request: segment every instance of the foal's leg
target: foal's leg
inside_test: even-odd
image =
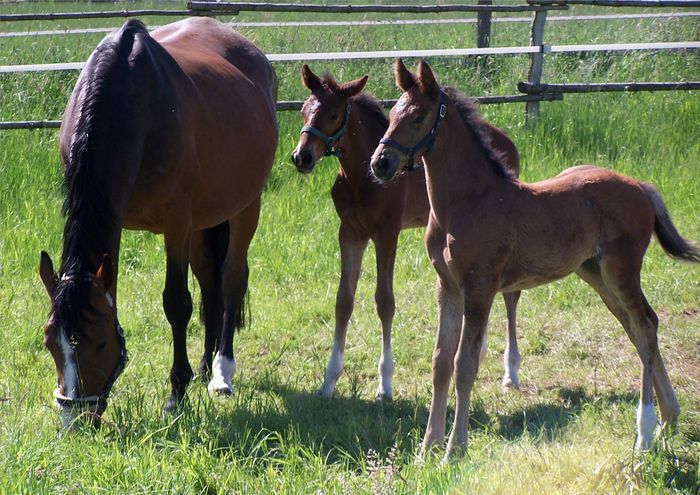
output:
[[[520,290],[515,292],[503,293],[504,300],[507,314],[507,340],[503,358],[504,370],[504,374],[501,387],[505,390],[512,388],[519,389],[518,373],[521,361],[521,357],[518,348],[516,333],[516,313],[517,305],[521,294]]]
[[[166,411],[173,411],[184,397],[187,386],[193,375],[187,354],[186,343],[186,330],[192,311],[192,302],[190,293],[187,286],[188,260],[191,239],[190,222],[181,220],[187,216],[173,215],[177,220],[166,226],[164,233],[165,246],[167,259],[166,266],[166,279],[163,294],[163,305],[166,316],[172,328],[173,338],[173,363],[170,374],[171,386],[171,394],[165,406]]]
[[[456,403],[454,425],[447,445],[446,458],[465,452],[467,447],[470,396],[475,381],[479,366],[478,355],[482,339],[487,326],[490,309],[495,293],[483,287],[470,288],[470,292],[464,295],[464,319],[459,344],[455,358],[455,368],[454,372]]]
[[[447,404],[450,387],[450,383],[454,368],[455,355],[458,347],[463,317],[464,302],[460,291],[456,286],[452,286],[438,278],[437,287],[437,297],[439,316],[439,324],[438,333],[432,358],[432,375],[433,391],[428,422],[420,456],[425,457],[433,448],[444,444],[445,437]]]
[[[391,348],[391,341],[392,323],[395,312],[395,300],[393,290],[393,278],[398,236],[399,232],[381,232],[374,240],[376,249],[377,267],[377,285],[375,293],[375,300],[378,314],[382,324],[382,335],[383,341],[382,350],[378,365],[379,375],[379,383],[376,395],[376,399],[392,399],[392,378],[394,371],[394,363]]]
[[[259,198],[229,221],[229,232],[228,247],[223,266],[222,275],[223,301],[224,307],[222,328],[217,352],[212,367],[212,377],[208,385],[208,389],[211,394],[231,395],[233,389],[230,376],[235,372],[236,364],[233,352],[233,335],[236,329],[240,328],[244,325],[245,305],[245,298],[247,290],[249,269],[247,260],[248,248],[257,227],[260,209],[260,200]]]
[[[222,268],[223,260],[227,249],[229,232],[228,221],[215,227],[193,233],[190,254],[190,266],[200,285],[202,301],[201,306],[201,317],[205,327],[204,352],[198,367],[199,378],[207,380],[210,378],[212,363],[212,356],[217,345],[223,322]]]
[[[333,349],[327,367],[323,384],[318,393],[324,397],[332,397],[335,385],[343,369],[343,361],[345,346],[345,342],[348,324],[353,311],[354,299],[360,272],[363,256],[369,239],[356,233],[345,224],[341,222],[339,233],[339,241],[341,256],[341,275],[337,293],[335,311],[335,331]]]
[[[627,317],[618,317],[622,322],[641,359],[640,405],[637,414],[637,438],[636,449],[645,450],[650,447],[657,422],[652,401],[653,380],[657,382],[657,392],[661,409],[671,416],[668,420],[675,419],[679,411],[677,400],[668,380],[663,362],[659,353],[657,335],[658,320],[646,301],[639,283],[639,270],[641,266],[641,254],[636,261],[633,253],[624,253],[624,256],[607,256],[600,261],[600,278],[609,292],[616,298],[609,302],[610,297],[604,297],[604,301],[613,312],[626,313]]]

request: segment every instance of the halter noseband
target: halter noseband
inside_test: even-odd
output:
[[[319,130],[309,125],[304,126],[300,132],[300,135],[304,133],[308,133],[313,135],[320,139],[326,146],[326,150],[323,156],[330,156],[341,157],[342,153],[341,151],[337,146],[340,140],[343,136],[346,130],[351,110],[351,106],[349,102],[346,106],[344,119],[340,128],[333,135],[328,136]]]
[[[425,154],[430,154],[434,148],[440,126],[446,114],[445,93],[441,89],[440,94],[439,107],[433,127],[425,137],[412,147],[406,146],[390,138],[384,137],[380,140],[380,144],[394,148],[402,153],[407,155],[408,163],[406,169],[410,172],[415,170],[414,159],[415,154],[425,147]]]
[[[99,394],[76,398],[70,398],[61,393],[58,385],[54,390],[53,394],[55,404],[62,408],[84,408],[87,406],[88,411],[94,412],[101,408],[106,407],[107,399],[115,382],[123,371],[128,359],[124,331],[118,320],[114,301],[109,293],[105,293],[108,304],[112,310],[115,324],[115,330],[118,337],[120,348],[120,352],[118,360],[114,370],[108,379],[103,389]],[[95,276],[91,274],[84,276],[75,275],[69,272],[63,275],[60,279],[65,281],[76,280],[90,282],[94,281]]]

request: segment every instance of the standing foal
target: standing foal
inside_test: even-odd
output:
[[[391,350],[391,330],[395,307],[393,291],[393,273],[399,232],[403,229],[426,226],[430,209],[426,190],[425,175],[422,170],[403,175],[389,185],[378,184],[369,171],[369,159],[388,126],[388,120],[382,110],[380,102],[367,93],[362,92],[368,76],[346,83],[338,83],[327,72],[322,80],[305,65],[302,69],[302,82],[312,93],[302,107],[304,126],[291,159],[300,172],[309,173],[322,156],[337,156],[340,163],[338,175],[331,191],[336,210],[341,222],[339,236],[341,255],[341,276],[337,294],[335,338],[324,381],[319,393],[326,397],[332,396],[336,382],[342,371],[347,327],[353,310],[354,298],[365,250],[370,239],[375,243],[377,263],[377,281],[375,300],[383,331],[383,345],[379,363],[379,384],[376,395],[377,399],[391,399],[394,366]],[[507,340],[504,358],[503,388],[518,387],[517,371],[520,363],[515,330],[516,308],[520,292],[504,294],[508,317]],[[502,131],[481,120],[478,124],[490,139],[492,145],[503,157],[505,165],[517,175],[519,171],[518,149]],[[486,340],[480,356],[486,353]]]
[[[570,167],[555,178],[532,184],[521,183],[511,175],[476,125],[479,117],[469,99],[438,85],[429,66],[421,60],[417,75],[408,71],[399,58],[395,65],[396,83],[405,92],[390,113],[390,127],[372,157],[371,168],[377,177],[387,181],[410,163],[402,149],[429,134],[437,135],[432,153],[423,156],[431,209],[425,244],[438,275],[439,329],[433,359],[433,395],[422,453],[444,442],[449,379],[454,374],[456,394],[456,414],[446,453],[447,457],[466,448],[470,396],[478,368],[478,353],[495,293],[533,288],[574,272],[595,289],[626,331],[640,356],[642,366],[639,408],[637,414],[637,449],[649,449],[657,422],[652,401],[652,385],[658,397],[662,427],[675,422],[681,411],[659,352],[657,337],[658,319],[640,288],[640,272],[644,254],[654,231],[664,251],[676,258],[700,263],[700,250],[679,235],[656,188],[611,171],[591,166]]]

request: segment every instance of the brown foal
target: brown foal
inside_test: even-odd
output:
[[[393,290],[393,273],[399,232],[403,229],[426,226],[430,210],[423,169],[401,176],[388,185],[378,184],[369,171],[369,158],[389,124],[378,100],[363,91],[368,76],[345,83],[339,83],[327,73],[321,79],[304,64],[302,70],[302,82],[311,92],[301,111],[304,123],[292,160],[301,173],[310,173],[319,159],[330,155],[339,157],[339,172],[331,191],[336,210],[341,222],[339,234],[341,257],[341,276],[337,294],[335,338],[320,395],[328,397],[332,396],[336,382],[342,371],[347,328],[353,310],[354,298],[364,253],[370,239],[374,242],[376,250],[377,278],[375,300],[383,332],[383,344],[379,364],[379,383],[376,395],[377,399],[391,399],[394,364],[391,349],[391,332],[395,306]],[[508,319],[503,386],[518,388],[517,374],[520,361],[515,333],[516,308],[520,291],[504,293]],[[482,120],[477,124],[489,138],[494,149],[501,153],[506,166],[517,175],[519,171],[519,156],[514,144],[502,131]],[[486,352],[485,339],[481,357]]]
[[[425,244],[438,275],[439,329],[433,357],[433,395],[422,453],[444,442],[448,392],[451,376],[455,380],[456,408],[453,428],[447,446],[446,456],[466,449],[470,395],[478,369],[478,354],[495,293],[528,289],[575,273],[595,289],[628,334],[641,360],[641,391],[637,419],[637,450],[649,449],[657,422],[652,401],[652,387],[657,394],[662,426],[675,423],[681,410],[660,355],[657,338],[658,319],[639,286],[642,260],[653,232],[664,250],[672,257],[700,263],[700,250],[679,235],[656,188],[606,169],[589,166],[573,167],[548,180],[531,184],[520,183],[506,168],[477,126],[478,116],[470,100],[449,89],[441,89],[427,63],[420,61],[417,74],[409,72],[399,59],[395,65],[396,83],[405,92],[390,113],[390,127],[372,156],[371,167],[378,179],[389,180],[409,164],[402,149],[439,127],[431,154],[423,154],[431,211]]]

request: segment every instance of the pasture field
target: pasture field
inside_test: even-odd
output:
[[[51,395],[55,378],[54,364],[41,340],[50,303],[37,275],[40,251],[45,248],[58,263],[62,233],[60,173],[56,130],[3,131],[0,137],[0,493],[278,493],[311,494],[360,493],[700,493],[700,268],[670,260],[653,240],[646,257],[641,282],[660,319],[659,343],[683,410],[677,431],[643,456],[633,453],[639,374],[638,358],[624,332],[588,285],[573,277],[524,293],[519,306],[519,342],[523,357],[520,392],[500,392],[506,311],[498,297],[490,321],[490,349],[472,395],[469,453],[464,459],[443,466],[438,460],[415,462],[429,412],[431,355],[437,320],[434,292],[435,275],[424,251],[421,228],[401,233],[395,280],[397,314],[394,323],[394,402],[374,402],[382,332],[374,307],[374,253],[369,247],[349,331],[345,370],[332,400],[316,398],[332,343],[335,292],[339,276],[336,215],[328,192],[338,167],[333,158],[324,159],[310,176],[300,176],[289,162],[302,121],[296,112],[280,112],[280,144],[250,256],[251,324],[233,339],[238,365],[231,398],[210,398],[202,381],[191,384],[188,403],[177,415],[163,415],[171,357],[171,334],[161,306],[165,259],[161,237],[145,232],[126,232],[121,243],[119,318],[126,331],[130,362],[115,386],[101,430],[62,433]],[[594,163],[657,184],[682,235],[700,242],[700,99],[697,92],[568,95],[563,102],[542,103],[542,115],[534,127],[524,127],[524,104],[481,107],[487,119],[508,131],[520,150],[524,181],[539,181],[575,164]],[[243,29],[267,53],[474,46],[474,25]],[[547,56],[543,82],[700,80],[700,56],[696,53]],[[692,18],[548,23],[544,38],[551,44],[640,41],[684,41],[700,39],[700,23]],[[0,75],[0,120],[60,118],[77,72]],[[471,94],[515,94],[515,83],[527,77],[527,57],[500,57],[479,68],[472,59],[429,59],[440,80]],[[0,38],[0,65],[85,60],[103,35]],[[397,97],[388,61],[312,63],[315,72],[327,68],[342,81],[370,73],[368,88],[380,97]],[[62,3],[2,4],[1,12],[124,9],[126,5]],[[307,97],[299,81],[299,64],[277,64],[281,100]],[[508,23],[493,25],[493,46],[527,45],[529,25]],[[119,25],[120,19],[2,25],[2,31]],[[189,328],[190,361],[199,362],[204,328],[194,317]],[[238,20],[295,19],[303,16],[247,14]],[[198,287],[190,280],[195,303],[199,301]],[[165,18],[149,18],[147,24],[164,24]],[[130,9],[154,5],[143,2],[128,4]],[[571,9],[568,14],[593,11],[589,8]]]

